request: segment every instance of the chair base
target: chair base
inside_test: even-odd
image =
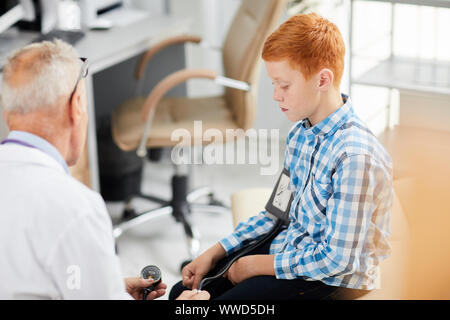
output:
[[[140,193],[131,196],[127,199],[126,204],[121,220],[114,225],[113,233],[116,240],[125,232],[137,226],[159,217],[163,216],[172,215],[176,221],[182,223],[188,250],[189,260],[193,260],[198,256],[200,247],[200,238],[197,230],[190,221],[190,215],[192,210],[214,212],[226,210],[231,210],[222,203],[214,198],[214,194],[211,188],[207,187],[199,188],[187,193],[187,187],[188,177],[185,175],[174,175],[172,178],[172,200],[168,201],[151,195],[147,195]],[[131,201],[136,198],[140,198],[145,199],[160,205],[160,207],[137,213],[131,204]],[[196,201],[204,197],[208,197],[208,204],[196,203]]]

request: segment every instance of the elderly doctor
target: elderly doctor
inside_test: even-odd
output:
[[[87,74],[87,60],[79,58],[74,48],[63,42],[57,40],[28,45],[11,56],[3,71],[2,95],[3,111],[10,133],[0,146],[0,299],[140,299],[144,287],[151,285],[151,281],[138,278],[123,279],[118,258],[115,253],[111,221],[101,196],[86,187],[71,176],[68,167],[76,163],[84,146],[87,130],[87,103],[84,78]],[[206,299],[210,296],[206,292],[184,291],[179,299]],[[146,299],[155,299],[165,293],[166,285],[161,283]]]

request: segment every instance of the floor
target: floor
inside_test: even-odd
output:
[[[168,290],[181,279],[180,266],[189,256],[182,227],[170,216],[162,216],[148,222],[132,230],[123,233],[116,243],[124,277],[138,276],[142,268],[150,264],[156,265],[161,269],[163,281],[167,284]],[[209,165],[202,164],[190,166],[191,187],[212,186],[217,199],[230,206],[230,195],[239,190],[255,187],[273,187],[277,179],[279,170],[274,175],[261,175],[261,164],[213,164]],[[192,221],[200,235],[200,253],[233,231],[231,211],[227,210],[212,212],[192,212]],[[162,161],[156,162],[147,161],[144,166],[144,179],[141,187],[144,193],[149,193],[166,198],[171,193],[168,181],[174,171],[171,161],[170,150],[165,150]],[[114,222],[119,217],[124,206],[123,202],[107,202],[107,207]],[[155,205],[143,200],[136,200],[132,203],[138,210],[150,208]],[[281,168],[284,150],[280,144],[278,157],[273,158]],[[159,299],[167,299],[168,294]]]

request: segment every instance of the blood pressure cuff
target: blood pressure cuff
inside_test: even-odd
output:
[[[291,204],[293,200],[293,195],[291,190],[289,186],[290,180],[290,174],[288,169],[284,168],[277,182],[268,202],[265,207],[266,211],[271,215],[282,221],[285,226],[289,225],[289,215]]]
[[[268,241],[271,241],[281,230],[285,226],[289,225],[289,213],[293,197],[292,193],[289,187],[290,178],[289,171],[284,168],[277,182],[269,200],[265,208],[269,216],[273,216],[277,219],[276,223],[270,231],[261,238],[245,246],[238,251],[234,252],[232,255],[225,259],[222,259],[208,275],[200,283],[198,289],[202,290],[205,285],[222,277],[235,261],[241,257],[252,252]]]

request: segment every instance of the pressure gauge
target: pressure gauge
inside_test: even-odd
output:
[[[144,267],[141,272],[141,277],[144,279],[153,279],[154,283],[150,286],[144,289],[143,298],[143,300],[146,300],[147,295],[152,291],[153,291],[156,286],[160,283],[162,278],[160,269],[157,266],[153,265],[149,265],[145,267]]]

